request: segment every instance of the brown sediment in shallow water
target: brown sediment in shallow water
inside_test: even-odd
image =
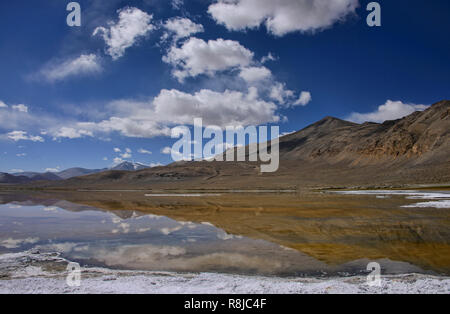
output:
[[[224,193],[219,196],[192,197],[187,198],[166,196],[160,197],[146,197],[144,192],[121,192],[43,193],[19,194],[12,196],[0,195],[3,204],[19,198],[34,198],[44,204],[59,199],[110,211],[123,218],[131,217],[133,211],[169,217],[178,221],[208,222],[230,234],[269,241],[300,251],[328,264],[337,265],[364,258],[372,260],[387,258],[394,261],[408,262],[424,269],[450,274],[450,213],[447,209],[425,208],[401,208],[418,200],[408,200],[401,196],[392,196],[386,199],[378,199],[374,196],[360,195],[347,196],[316,192],[268,194],[236,194]]]

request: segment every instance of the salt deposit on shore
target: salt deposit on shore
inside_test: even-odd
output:
[[[269,294],[282,293],[293,294],[316,293],[431,293],[450,294],[450,278],[415,274],[388,276],[383,276],[381,287],[371,287],[367,285],[365,276],[334,278],[288,278],[244,276],[210,273],[184,274],[156,272],[123,271],[100,268],[82,268],[81,287],[69,287],[66,283],[66,273],[65,268],[68,262],[55,254],[34,254],[30,252],[0,255],[0,293],[102,293],[144,293],[157,294],[161,293],[222,294],[234,293],[251,294]]]
[[[392,195],[403,196],[407,199],[413,199],[434,200],[436,201],[421,202],[413,204],[401,206],[404,208],[438,208],[445,209],[450,208],[450,193],[436,192],[409,191],[407,190],[403,191],[399,190],[398,191],[390,190],[363,190],[359,191],[355,190],[356,191],[334,191],[333,193],[345,195],[374,195],[378,198],[386,198]]]

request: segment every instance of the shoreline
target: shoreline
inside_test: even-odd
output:
[[[409,274],[381,276],[381,287],[372,287],[367,284],[365,276],[317,278],[312,277],[304,278],[289,278],[254,276],[211,273],[182,273],[143,271],[117,270],[95,267],[81,267],[81,287],[69,287],[66,282],[68,260],[60,257],[58,253],[41,253],[30,251],[18,253],[12,253],[0,255],[0,293],[5,294],[150,294],[328,294],[419,294],[423,293],[444,294],[450,293],[450,277],[445,277],[417,274]]]
[[[220,193],[225,195],[242,194],[261,194],[292,194],[315,193],[339,191],[347,190],[351,191],[386,190],[425,190],[450,190],[450,183],[427,184],[389,184],[367,185],[358,185],[354,186],[350,185],[318,185],[290,188],[254,188],[248,189],[214,188],[150,188],[144,189],[128,188],[118,188],[114,189],[108,188],[103,189],[93,188],[52,188],[18,185],[0,184],[0,192],[5,193],[9,192],[12,193],[24,192],[29,193],[115,193],[119,192],[124,193],[153,193],[158,194],[163,193],[172,196],[179,194],[197,194]]]

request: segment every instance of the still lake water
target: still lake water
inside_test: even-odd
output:
[[[424,237],[413,243],[406,240],[398,249],[398,240],[392,248],[381,244],[389,244],[390,239],[379,239],[373,246],[377,251],[372,253],[372,238],[359,236],[364,231],[358,218],[351,216],[344,227],[353,231],[343,235],[339,243],[333,240],[342,228],[335,221],[326,222],[331,217],[306,217],[301,208],[292,210],[281,218],[274,217],[270,228],[259,226],[259,222],[264,223],[264,211],[260,212],[255,220],[254,232],[229,233],[237,219],[231,221],[228,232],[210,223],[210,220],[192,222],[149,212],[145,210],[129,208],[114,210],[89,206],[63,200],[41,201],[32,198],[8,196],[3,198],[3,203],[0,207],[0,254],[36,249],[42,252],[59,252],[67,259],[91,266],[102,266],[118,269],[189,272],[220,272],[238,274],[274,275],[278,276],[345,275],[365,273],[367,264],[371,261],[378,261],[382,266],[384,273],[406,273],[413,272],[439,274],[449,274],[450,266],[447,262],[450,252],[445,252],[450,242],[449,235],[448,215],[441,212],[432,220],[428,219],[416,224],[420,229],[434,228],[438,234],[436,238]],[[416,217],[426,215],[426,208],[447,212],[450,195],[448,191],[425,192],[397,191],[345,191],[336,196],[344,202],[355,197],[367,197],[367,207],[374,202],[389,202],[391,198],[395,199],[395,210],[403,211],[416,208],[424,212],[415,212]],[[425,245],[427,255],[431,244],[431,252],[440,258],[437,262],[432,256],[429,264],[409,259],[407,253],[401,254],[402,250],[409,251],[409,245],[415,250]],[[389,219],[388,228],[397,218],[389,213],[389,218],[384,213],[370,219],[379,224],[380,219]],[[165,194],[142,195],[153,200],[162,197],[175,198]],[[334,250],[343,254],[343,258],[330,259],[330,253]],[[321,234],[309,232],[310,227],[322,222],[319,228]],[[204,197],[218,197],[207,202],[214,205],[220,195],[211,194]],[[337,231],[328,227],[333,224],[341,228]],[[430,221],[439,221],[435,226],[427,226]],[[367,251],[358,250],[361,245],[366,247]],[[190,195],[191,199],[204,196]],[[330,233],[329,242],[325,236]],[[404,205],[398,200],[405,200]],[[395,250],[395,255],[388,250]]]

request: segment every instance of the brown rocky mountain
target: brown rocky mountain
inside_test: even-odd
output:
[[[297,132],[280,138],[280,169],[274,173],[260,173],[258,163],[244,162],[210,162],[206,161],[174,163],[168,166],[148,169],[134,172],[110,171],[62,181],[43,184],[39,187],[78,189],[211,189],[299,189],[310,187],[400,186],[418,184],[450,184],[450,101],[441,101],[422,112],[416,112],[399,120],[385,122],[381,124],[375,123],[358,124],[328,117]]]
[[[381,124],[371,123],[357,124],[330,117],[324,119],[296,133],[283,137],[280,142],[280,158],[286,160],[301,160],[314,161],[319,159],[334,163],[341,161],[347,161],[352,164],[368,164],[388,162],[413,160],[417,162],[424,162],[428,160],[439,162],[448,157],[450,142],[450,101],[442,101],[422,112],[416,112],[402,119],[393,121],[387,121]]]

